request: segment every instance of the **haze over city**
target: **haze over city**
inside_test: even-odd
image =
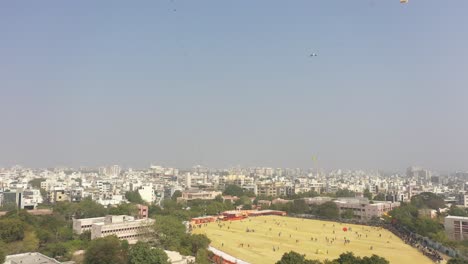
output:
[[[468,145],[466,137],[468,133],[468,74],[468,21],[466,1],[413,1],[407,5],[396,4],[392,1],[174,1],[110,2],[80,1],[30,2],[6,1],[0,4],[0,148],[0,168],[17,164],[35,167],[58,166],[95,166],[117,164],[128,167],[146,167],[154,163],[183,168],[198,164],[219,168],[233,166],[314,167],[312,157],[316,155],[318,167],[402,170],[413,164],[436,170],[467,170]]]

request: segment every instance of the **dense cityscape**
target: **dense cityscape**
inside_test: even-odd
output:
[[[468,264],[468,25],[468,1],[413,0],[315,1],[235,0],[47,1],[0,1],[0,264]]]
[[[112,237],[142,246],[152,245],[162,249],[165,261],[153,263],[211,263],[249,263],[243,255],[232,255],[222,251],[228,237],[220,243],[195,231],[214,222],[240,220],[276,215],[307,219],[333,220],[345,223],[384,227],[435,262],[460,259],[468,252],[464,245],[456,243],[468,237],[465,221],[468,221],[468,194],[465,190],[468,179],[468,172],[440,173],[419,167],[409,167],[403,172],[387,173],[375,171],[335,169],[337,170],[273,168],[268,167],[215,169],[198,165],[190,169],[182,169],[151,165],[145,169],[122,168],[118,164],[96,168],[57,168],[35,169],[18,166],[0,169],[1,238],[8,243],[17,243],[14,248],[6,246],[6,263],[16,263],[33,258],[42,259],[48,263],[99,263],[107,261],[98,255],[94,261],[86,252],[105,249],[93,249],[89,241],[97,241]],[[183,229],[181,234],[202,235],[201,241],[193,242],[192,251],[183,248],[183,242],[164,241],[164,230],[171,229],[163,225],[176,220]],[[49,234],[41,229],[31,233],[32,218],[52,218],[63,228]],[[416,219],[403,219],[402,215],[406,211]],[[10,219],[19,219],[13,231]],[[31,248],[38,252],[23,253]],[[345,238],[345,245],[352,242]]]

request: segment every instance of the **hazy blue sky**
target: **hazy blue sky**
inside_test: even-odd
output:
[[[403,169],[412,164],[435,169],[468,170],[468,1],[412,0],[402,6],[398,0],[318,1],[219,1],[188,0],[148,1],[1,1],[0,10],[0,166],[19,164],[38,167],[60,165],[89,165],[120,164],[124,166],[147,167],[150,163],[182,167],[198,164],[217,167],[238,166],[312,167],[312,155],[318,155],[319,167],[336,168]],[[307,57],[317,51],[318,57]]]

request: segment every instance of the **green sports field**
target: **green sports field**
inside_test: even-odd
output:
[[[200,228],[196,228],[192,233],[205,234],[212,240],[211,245],[233,256],[253,264],[274,263],[279,260],[284,252],[294,251],[305,254],[307,258],[324,260],[337,258],[343,252],[350,251],[359,256],[368,256],[375,254],[386,258],[393,264],[403,264],[407,263],[428,264],[433,262],[387,230],[368,226],[341,224],[334,222],[303,219],[277,216],[262,216],[245,219],[241,221],[233,221],[221,222],[222,228],[216,223],[211,223]],[[351,242],[344,244],[345,236]],[[343,227],[347,227],[348,231],[343,231]],[[247,229],[255,231],[247,232]]]

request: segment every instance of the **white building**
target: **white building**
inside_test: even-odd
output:
[[[139,219],[135,220],[132,216],[106,216],[105,221],[98,223],[94,223],[91,228],[91,239],[94,239],[112,235],[116,236],[120,239],[126,239],[130,243],[136,243],[140,239],[147,237],[152,231],[152,225],[156,222],[152,219],[144,218],[146,219]]]
[[[142,199],[146,202],[151,203],[155,201],[156,200],[156,196],[154,191],[152,183],[151,183],[148,185],[142,186],[138,191]]]
[[[449,238],[449,239],[456,240],[463,240],[468,239],[468,217],[452,216],[447,216],[444,221],[445,232]]]
[[[130,243],[136,243],[138,240],[143,238],[152,232],[152,226],[155,221],[147,218],[141,219],[136,219],[132,216],[120,215],[117,216],[113,215],[109,215],[104,217],[81,219],[73,219],[73,229],[75,233],[80,234],[86,231],[91,231],[91,239],[94,239],[112,235],[116,236],[120,239],[126,239]]]

